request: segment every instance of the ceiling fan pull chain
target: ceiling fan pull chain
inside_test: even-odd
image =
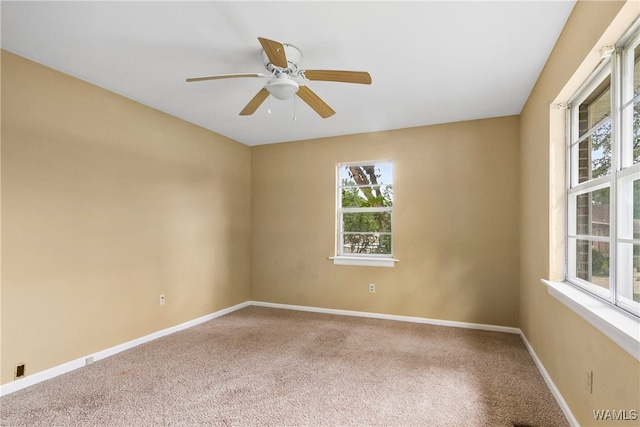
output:
[[[296,100],[297,96],[294,95],[293,98],[293,116],[293,121],[297,121],[296,112]]]
[[[268,114],[271,114],[271,110],[270,106],[271,102],[270,99],[271,101],[271,96],[269,96],[268,105],[268,111],[267,109]]]

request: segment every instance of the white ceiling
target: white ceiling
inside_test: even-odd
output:
[[[519,114],[574,5],[576,0],[500,1],[318,1],[281,1],[61,2],[1,1],[1,44],[3,48],[248,145],[256,145]],[[301,68],[370,71],[373,85],[312,81],[307,85],[336,111],[336,115],[324,120],[300,100],[266,102],[251,116],[237,115],[265,83],[263,78],[221,80],[187,83],[185,78],[212,74],[264,72],[258,36],[294,45],[303,52]]]

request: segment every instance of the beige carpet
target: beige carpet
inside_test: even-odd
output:
[[[170,335],[1,398],[0,415],[2,426],[439,426],[567,426],[567,422],[518,335],[511,334],[256,307],[248,307],[184,331]]]

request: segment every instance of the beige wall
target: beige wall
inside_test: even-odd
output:
[[[640,399],[640,368],[637,361],[552,297],[538,279],[562,277],[563,248],[563,112],[550,108],[551,103],[565,101],[598,61],[598,48],[614,41],[639,12],[637,0],[624,3],[579,1],[521,116],[475,121],[251,148],[2,51],[2,229],[1,384],[11,381],[16,363],[25,363],[30,374],[247,300],[253,300],[521,327],[581,424],[593,425],[592,409],[635,409]],[[335,253],[335,165],[339,162],[392,159],[395,167],[395,256],[401,261],[393,268],[335,266],[327,257]],[[583,390],[583,366],[594,370],[594,394]],[[160,292],[168,297],[162,308],[156,303]],[[376,294],[368,293],[368,283],[376,283]]]
[[[518,325],[518,144],[519,118],[509,117],[299,142],[252,147],[252,246],[251,293],[252,300],[510,326]],[[390,158],[394,164],[394,256],[400,260],[393,268],[334,265],[328,257],[335,254],[336,163]],[[368,293],[368,283],[376,283],[376,293]]]
[[[2,267],[2,384],[11,381],[16,363],[26,363],[28,375],[249,299],[511,326],[518,325],[518,174],[518,116],[295,143],[248,147],[50,69],[2,51]],[[335,252],[335,163],[365,159],[393,159],[395,167],[395,243],[400,261],[395,268],[335,266],[326,258]],[[159,307],[157,297],[165,293],[168,303]],[[369,282],[378,285],[375,295],[368,292]]]
[[[213,312],[249,300],[250,176],[250,148],[86,83],[2,51],[2,359],[1,383],[12,381],[15,364],[25,363],[28,375]],[[158,294],[166,294],[166,305],[158,306]]]
[[[580,424],[584,426],[597,425],[614,425],[611,421],[596,423],[593,416],[593,409],[627,410],[640,409],[640,364],[631,356],[566,307],[549,295],[545,286],[540,283],[540,278],[562,279],[564,258],[564,111],[552,108],[553,103],[566,102],[599,62],[599,50],[603,45],[615,43],[622,33],[640,13],[638,0],[626,2],[605,2],[579,1],[576,6],[549,60],[521,114],[520,183],[520,225],[521,255],[520,326]],[[586,366],[593,370],[593,394],[589,394],[584,387]],[[622,421],[620,425],[638,424]]]

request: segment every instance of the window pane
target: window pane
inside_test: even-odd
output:
[[[577,200],[576,205],[576,235],[604,236],[609,237],[610,219],[609,187],[576,196]]]
[[[382,254],[391,255],[391,234],[358,234],[344,233],[342,243],[342,254]]]
[[[391,243],[393,195],[393,166],[391,161],[370,163],[338,165],[339,191],[340,202],[338,206],[339,231],[337,251],[341,254],[382,255],[391,255]]]
[[[640,94],[640,44],[634,48],[634,95]]]
[[[341,194],[342,206],[343,208],[352,207],[389,207],[393,206],[393,190],[391,185],[382,185],[381,186],[363,187],[343,187]]]
[[[640,239],[640,171],[621,178],[618,181],[618,201],[617,226],[618,238],[623,239]],[[635,165],[634,168],[639,169]]]
[[[632,274],[633,280],[633,284],[632,295],[627,295],[628,298],[636,302],[640,303],[640,245],[633,245],[633,270]]]
[[[621,88],[621,105],[620,116],[622,120],[620,154],[621,152],[621,169],[628,167],[632,164],[640,163],[640,60],[639,55],[640,47],[637,46],[627,51],[626,48],[623,54]],[[627,80],[629,74],[631,78]]]
[[[609,258],[609,243],[603,242],[591,242],[591,272],[592,276],[590,281],[595,284],[604,288],[609,289],[609,283],[610,265]]]
[[[605,242],[596,242],[585,240],[576,240],[576,276],[579,278],[609,290],[609,243]]]
[[[577,148],[578,152],[578,182],[583,182],[609,174],[611,170],[611,98],[610,93],[611,79],[608,75],[603,82],[587,96],[585,100],[578,106],[578,131],[579,137],[589,134],[589,136],[580,142]]]
[[[640,302],[640,245],[636,244],[622,244],[620,252],[622,271],[619,273],[620,277],[619,296],[627,299],[630,301]],[[632,259],[632,262],[627,262],[628,257]]]
[[[611,121],[609,118],[600,126],[587,138],[580,142],[578,148],[578,182],[583,182],[592,179],[607,175],[611,172]]]
[[[367,185],[392,184],[392,165],[389,161],[385,163],[367,165],[348,165],[340,167],[339,172],[339,178],[341,183],[346,182],[353,185]]]
[[[640,179],[638,179],[633,181],[633,239],[640,239]]]
[[[632,108],[634,108],[633,113],[633,163],[640,163],[640,104],[637,100]]]
[[[571,102],[567,126],[569,136],[567,222],[566,247],[567,251],[566,276],[573,283],[633,314],[640,316],[640,38],[634,26],[634,33],[616,45],[616,54],[605,60],[589,78],[584,89],[574,95],[575,102]]]
[[[606,117],[611,116],[610,79],[610,75],[579,105],[579,136],[582,136],[590,130]]]
[[[391,231],[391,212],[368,212],[364,213],[343,213],[343,231],[348,232],[370,232],[374,233]]]
[[[633,163],[636,163],[640,162],[640,102],[636,99],[633,105]],[[634,73],[633,91],[634,97],[640,94],[640,45],[634,49]]]

